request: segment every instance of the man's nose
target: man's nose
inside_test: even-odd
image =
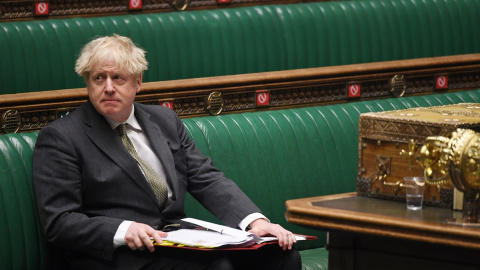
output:
[[[107,77],[106,80],[105,88],[104,91],[108,93],[111,93],[115,91],[115,89],[113,85],[113,82],[111,78]]]

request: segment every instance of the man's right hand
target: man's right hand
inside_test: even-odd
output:
[[[125,235],[124,239],[126,244],[133,250],[145,250],[146,247],[150,252],[154,252],[155,248],[151,240],[152,237],[157,243],[162,243],[162,238],[167,236],[167,233],[160,231],[154,229],[148,225],[140,223],[133,222],[129,227]]]

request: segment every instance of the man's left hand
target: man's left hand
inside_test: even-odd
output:
[[[261,237],[266,236],[272,235],[278,238],[278,242],[280,247],[284,250],[291,250],[294,243],[296,243],[296,239],[292,232],[288,231],[278,224],[274,224],[269,222],[264,219],[257,219],[250,224],[250,228],[249,232],[257,235]]]

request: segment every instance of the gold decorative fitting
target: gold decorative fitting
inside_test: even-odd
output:
[[[183,11],[187,8],[188,4],[188,0],[174,0],[170,2],[170,4],[175,10],[179,11]]]
[[[464,227],[471,227],[480,228],[480,223],[478,219],[478,207],[480,195],[480,133],[476,133],[474,130],[458,128],[457,130],[452,132],[450,137],[438,136],[427,137],[425,144],[419,150],[417,161],[421,164],[424,170],[425,180],[430,181],[435,183],[446,182],[453,184],[459,191],[463,192],[463,217],[459,219],[447,219],[446,223],[450,225],[456,225]]]
[[[2,115],[1,122],[4,133],[15,133],[20,129],[21,125],[21,118],[20,113],[16,110],[7,110],[9,111],[5,111]]]
[[[218,92],[214,92],[210,93],[208,97],[207,96],[206,108],[208,112],[212,115],[219,115],[222,111],[224,107],[224,101],[222,93]]]
[[[406,83],[404,75],[396,75],[391,79],[390,84],[390,92],[396,97],[402,97],[404,94],[406,90]]]
[[[374,183],[377,181],[383,181],[385,185],[387,177],[391,175],[391,157],[387,156],[385,156],[377,155],[377,171],[373,173],[373,174],[370,178],[372,179],[372,183]]]
[[[408,145],[408,150],[402,149],[401,150],[399,153],[400,157],[408,160],[408,169],[411,171],[413,167],[413,162],[415,158],[415,152],[417,149],[417,147],[415,141],[416,140],[410,139]]]

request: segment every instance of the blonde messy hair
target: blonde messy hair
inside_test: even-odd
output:
[[[96,65],[102,64],[108,61],[113,61],[118,68],[127,72],[136,77],[142,74],[148,67],[148,63],[145,57],[145,51],[134,44],[130,38],[114,34],[113,36],[109,36],[97,38],[91,41],[84,46],[76,62],[75,69],[76,73],[81,76],[87,81],[91,71]]]

